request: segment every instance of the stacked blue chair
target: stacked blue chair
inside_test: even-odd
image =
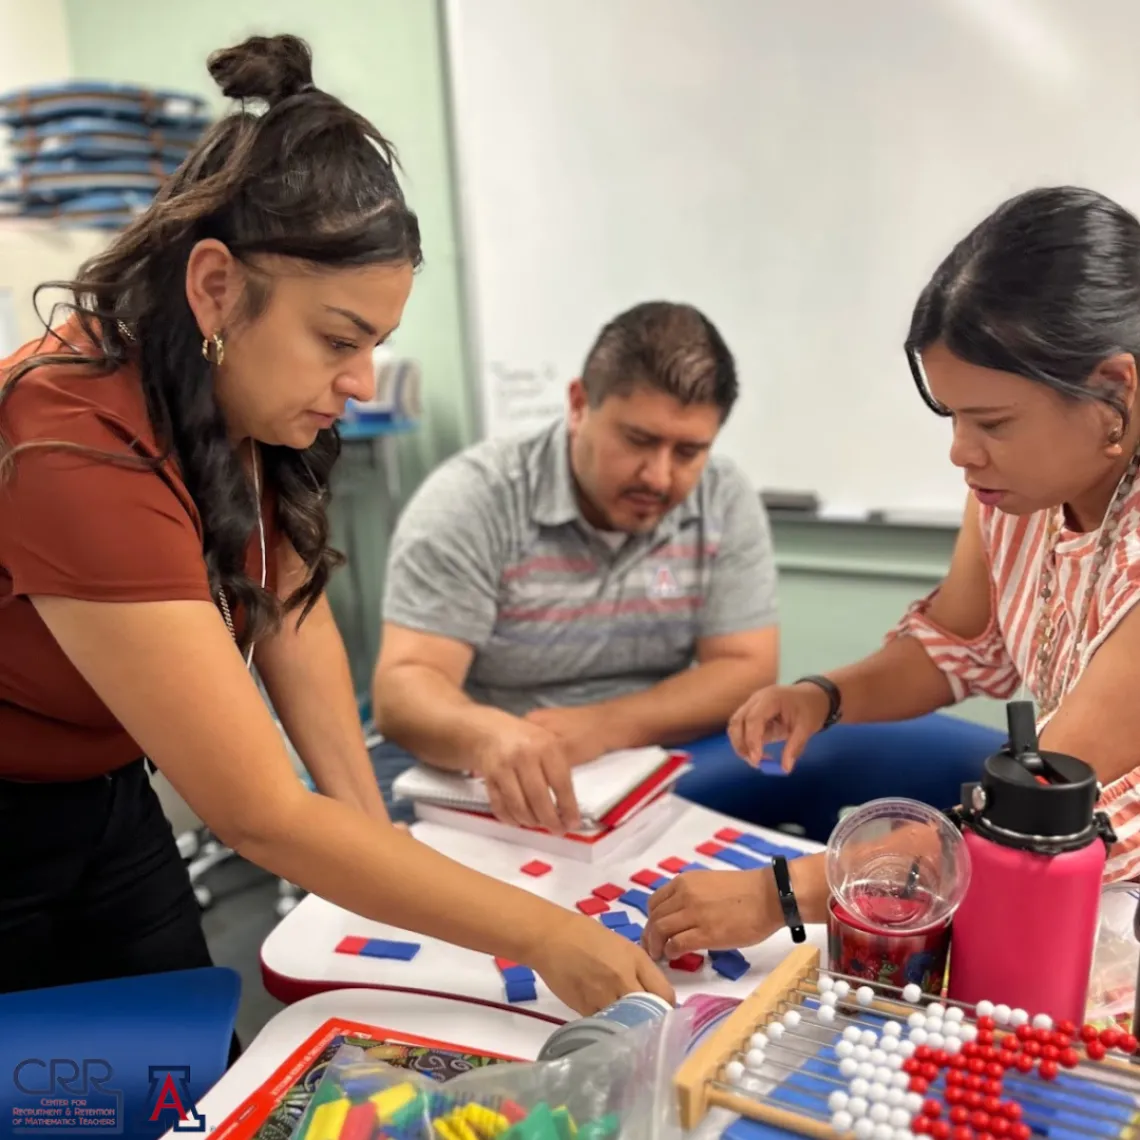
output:
[[[0,171],[0,213],[50,219],[62,225],[119,229],[147,206],[164,180],[179,166],[208,123],[204,100],[198,96],[83,80],[50,86],[26,88],[0,96],[0,123],[8,126],[12,166]]]

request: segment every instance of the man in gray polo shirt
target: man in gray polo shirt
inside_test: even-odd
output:
[[[509,822],[561,830],[579,823],[569,769],[620,748],[681,744],[721,728],[748,695],[777,678],[776,578],[769,529],[759,496],[733,464],[708,453],[738,394],[733,357],[713,324],[692,307],[654,301],[624,312],[603,329],[569,391],[569,416],[528,437],[480,442],[436,469],[412,498],[398,524],[388,564],[382,645],[374,680],[374,711],[378,727],[392,747],[442,769],[479,771],[485,778],[495,815]]]

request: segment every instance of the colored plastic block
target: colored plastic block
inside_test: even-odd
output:
[[[641,924],[634,923],[629,924],[615,929],[614,932],[626,938],[630,941],[636,943],[640,943],[644,928]]]
[[[533,860],[521,866],[520,870],[524,873],[533,877],[540,877],[548,873],[552,870],[551,866],[539,860]]]
[[[535,973],[528,967],[519,965],[515,965],[506,969],[502,972],[502,976],[505,982],[509,983],[514,982],[524,982],[528,981],[533,982],[535,979]]]
[[[717,851],[715,857],[723,862],[742,870],[753,870],[762,868],[771,865],[771,860],[767,858],[760,858],[729,847],[725,847]]]
[[[681,873],[710,870],[709,868],[699,863],[693,862],[684,865],[681,869]]]
[[[532,980],[520,980],[506,983],[506,995],[509,1003],[519,1003],[533,1001],[537,999],[536,983]]]
[[[737,842],[741,837],[742,833],[737,830],[730,828],[722,828],[715,833],[715,838],[724,842],[731,843]]]
[[[690,952],[668,962],[670,967],[676,969],[688,972],[694,972],[700,969],[704,963],[704,959],[703,955],[694,952]]]
[[[629,924],[630,920],[628,916],[625,912],[617,911],[611,911],[600,916],[602,924],[611,929],[617,929],[625,926]]]
[[[709,956],[714,971],[727,979],[735,981],[749,971],[750,965],[746,958],[737,950],[725,950],[721,951],[711,951]]]
[[[337,945],[335,949],[337,953],[356,955],[360,954],[363,948],[367,944],[368,939],[358,936],[345,936]]]
[[[671,874],[675,874],[681,871],[685,865],[685,860],[675,856],[659,862],[658,866]]]
[[[554,1110],[552,1114],[553,1122],[557,1132],[558,1140],[574,1140],[578,1130],[578,1126],[565,1106],[560,1106]]]
[[[508,1099],[503,1099],[498,1104],[498,1110],[500,1114],[507,1118],[508,1122],[512,1124],[518,1123],[525,1119],[527,1115],[527,1111],[514,1102]]]
[[[611,902],[620,896],[623,892],[625,888],[615,884],[610,883],[595,888],[592,893],[597,897],[607,902]]]
[[[718,856],[723,849],[722,845],[711,840],[701,844],[696,847],[697,852],[701,854],[714,857]]]
[[[623,894],[618,901],[625,905],[632,906],[648,917],[648,909],[649,895],[644,891],[630,889]]]
[[[800,850],[775,844],[758,836],[743,833],[737,843],[758,854],[770,857],[781,855],[790,860],[800,857],[806,853]]]
[[[644,887],[652,889],[655,882],[662,877],[657,871],[648,869],[643,869],[630,876],[632,881]]]
[[[583,913],[590,916],[602,913],[609,910],[608,903],[597,897],[592,896],[585,899],[580,900],[574,905]]]
[[[494,960],[497,967],[501,972],[514,967],[518,966],[518,963],[502,957],[496,957]]]
[[[376,1127],[377,1114],[375,1108],[371,1103],[364,1101],[351,1108],[346,1117],[340,1130],[338,1140],[372,1140]]]
[[[416,943],[372,939],[367,941],[360,951],[361,955],[377,958],[409,961],[414,958],[421,948],[420,944]]]

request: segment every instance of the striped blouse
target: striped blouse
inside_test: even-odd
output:
[[[1004,514],[993,507],[979,506],[979,523],[990,572],[991,618],[988,628],[975,639],[961,639],[937,626],[927,615],[934,593],[913,605],[891,636],[910,635],[917,639],[948,680],[956,700],[981,695],[1005,701],[1016,695],[1023,681],[1031,693],[1038,694],[1033,645],[1041,608],[1038,585],[1049,512],[1020,517]],[[1116,545],[1102,571],[1090,607],[1087,637],[1078,661],[1072,657],[1085,589],[1100,531],[1084,533],[1063,530],[1057,545],[1056,589],[1061,603],[1056,632],[1057,668],[1061,675],[1070,663],[1066,692],[1071,691],[1093,655],[1140,598],[1140,486],[1125,504]],[[1106,881],[1140,879],[1140,762],[1136,768],[1104,787],[1100,807],[1107,812],[1119,840],[1110,852],[1105,874]],[[1037,727],[1042,730],[1050,717],[1042,717]]]

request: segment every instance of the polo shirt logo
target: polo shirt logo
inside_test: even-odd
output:
[[[649,590],[649,597],[656,599],[662,599],[678,597],[681,592],[677,582],[671,570],[667,566],[661,565],[654,571]]]

